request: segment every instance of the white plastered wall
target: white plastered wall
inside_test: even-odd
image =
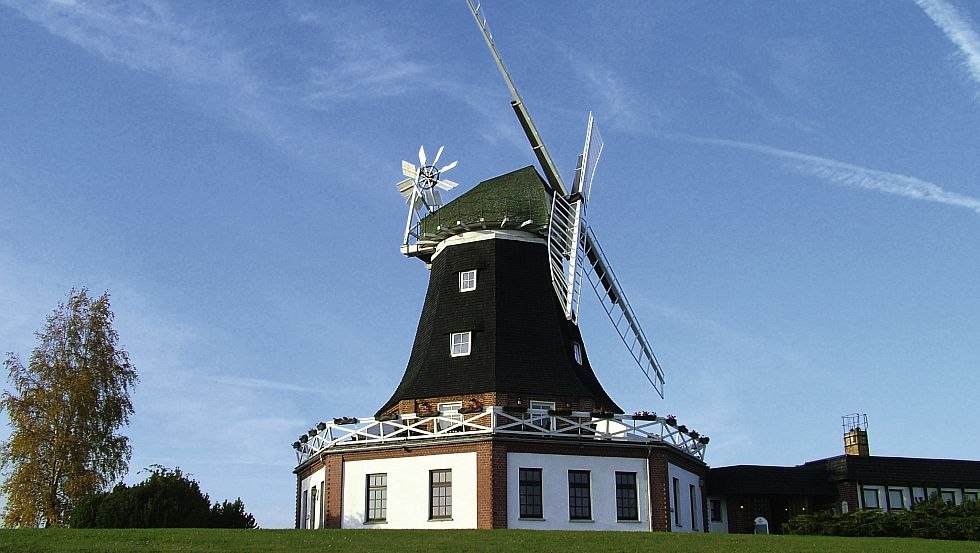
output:
[[[345,462],[343,470],[343,512],[341,524],[343,528],[380,528],[453,529],[477,527],[477,481],[476,452],[466,453],[422,456]],[[429,470],[452,469],[452,519],[429,520]],[[387,473],[387,520],[382,523],[366,523],[366,510],[367,474]]]
[[[610,457],[507,453],[507,528],[562,530],[597,530],[642,531],[649,530],[649,493],[647,483],[647,464],[645,459]],[[543,519],[520,519],[519,468],[541,468],[542,472]],[[592,509],[592,521],[573,521],[569,519],[568,492],[568,470],[590,470]],[[617,521],[615,472],[636,472],[639,515],[639,521]]]
[[[300,528],[310,529],[322,527],[322,523],[323,503],[322,499],[325,495],[323,489],[326,478],[326,469],[322,468],[301,481],[300,502]],[[315,487],[317,496],[315,501],[313,501],[311,491]]]
[[[670,508],[669,524],[672,532],[703,532],[703,511],[701,494],[700,477],[675,465],[668,463],[668,477],[667,486]],[[694,514],[695,518],[692,522],[692,506],[691,486],[694,486]],[[675,477],[678,481],[678,493],[676,499],[673,488]]]

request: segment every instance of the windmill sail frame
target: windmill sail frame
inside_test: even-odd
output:
[[[497,50],[481,7],[472,0],[466,1],[512,96],[511,104],[526,136],[551,188],[552,202],[547,239],[553,287],[567,318],[577,324],[577,312],[584,273],[625,345],[646,377],[660,396],[664,397],[664,374],[641,327],[594,235],[585,220],[585,210],[598,162],[604,146],[590,111],[584,148],[578,159],[574,181],[571,191],[566,187],[524,103]]]

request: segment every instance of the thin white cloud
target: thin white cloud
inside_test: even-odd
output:
[[[963,58],[963,63],[972,80],[980,86],[980,34],[975,29],[970,17],[957,7],[944,0],[916,0],[917,4],[958,48]]]
[[[426,85],[435,86],[438,81],[425,76],[434,70],[423,63],[407,58],[404,47],[395,43],[378,30],[366,34],[336,35],[335,62],[330,65],[310,68],[306,102],[313,107],[332,105],[339,100],[348,100],[399,95],[411,89]]]
[[[588,56],[562,43],[555,46],[567,60],[569,66],[579,76],[589,92],[598,102],[593,111],[605,122],[614,128],[629,131],[635,131],[648,128],[650,118],[659,119],[663,117],[662,112],[655,106],[648,102],[643,105],[639,105],[646,101],[636,90],[632,90],[612,69],[599,63],[590,61]]]
[[[269,140],[286,154],[317,163],[330,163],[323,153],[348,147],[341,136],[321,136],[294,111],[310,108],[304,102],[305,87],[301,84],[280,85],[255,70],[250,61],[253,54],[233,38],[232,30],[212,21],[188,18],[177,13],[166,0],[135,0],[128,2],[111,2],[95,0],[89,2],[28,0],[0,0],[49,32],[92,54],[134,70],[155,74],[181,85],[194,96],[200,108],[213,111],[234,125]]]
[[[233,85],[244,94],[252,93],[258,85],[255,77],[248,71],[240,54],[222,44],[212,28],[205,32],[195,29],[177,17],[166,2],[155,0],[137,0],[119,3],[93,2],[57,2],[4,0],[4,3],[17,10],[52,33],[110,61],[123,64],[133,69],[163,74],[184,82],[198,84],[219,83],[225,85]]]
[[[844,162],[759,144],[723,139],[688,137],[683,138],[698,143],[710,144],[747,150],[790,161],[792,169],[808,174],[830,183],[867,189],[920,200],[967,208],[980,214],[980,198],[973,197],[943,190],[939,185],[910,176],[898,174],[867,168]]]
[[[246,377],[226,376],[202,376],[202,380],[228,385],[249,388],[256,388],[260,389],[315,393],[320,391],[314,388],[300,386],[292,384],[262,379]]]

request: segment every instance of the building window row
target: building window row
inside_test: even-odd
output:
[[[519,497],[520,519],[543,519],[543,468],[523,468],[519,469]],[[592,521],[591,470],[568,470],[567,475],[569,519],[575,521]],[[617,521],[639,521],[637,478],[635,472],[615,472]]]
[[[452,519],[452,469],[447,469],[429,470],[429,507],[428,511],[430,520],[439,520]],[[366,490],[365,523],[382,523],[387,521],[387,473],[382,473],[366,474]]]
[[[912,505],[925,501],[928,497],[939,496],[942,501],[949,504],[956,504],[958,500],[958,490],[949,489],[918,487],[862,486],[860,490],[863,509],[886,509],[892,511],[909,509]],[[963,490],[962,501],[977,501],[980,491],[974,490]],[[887,504],[882,503],[887,497]]]

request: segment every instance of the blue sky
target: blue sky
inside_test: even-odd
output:
[[[0,0],[0,349],[28,357],[44,318],[73,286],[111,292],[118,332],[142,378],[134,396],[132,483],[149,464],[178,465],[195,476],[213,499],[241,497],[263,527],[292,526],[294,437],[330,416],[368,416],[390,396],[406,365],[428,276],[423,264],[398,254],[406,209],[393,184],[401,179],[400,161],[444,144],[461,189],[535,161],[509,106],[508,93],[464,3],[287,2],[276,4]],[[608,392],[627,410],[657,410],[711,436],[708,464],[793,464],[842,453],[840,415],[868,412],[873,454],[980,459],[977,368],[980,351],[980,7],[966,2],[778,2],[523,3],[491,0],[484,3],[495,40],[555,160],[569,181],[591,108],[606,141],[588,215],[668,375],[665,401],[652,393],[593,298],[583,299],[582,326],[591,360]]]

